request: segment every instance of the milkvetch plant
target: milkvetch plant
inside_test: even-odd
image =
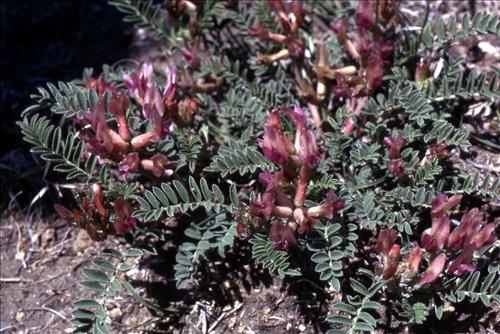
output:
[[[460,310],[445,305],[480,302],[491,309],[499,302],[498,218],[490,207],[500,200],[500,180],[494,171],[471,173],[456,162],[460,154],[468,152],[476,130],[463,115],[463,106],[478,101],[492,105],[499,97],[498,68],[484,73],[465,70],[463,61],[448,55],[448,46],[465,37],[500,33],[500,19],[490,14],[462,15],[427,23],[405,16],[404,2],[389,0],[343,3],[323,1],[166,1],[162,7],[150,1],[112,0],[113,5],[140,28],[153,31],[159,42],[169,46],[166,62],[155,65],[146,60],[112,68],[105,66],[97,77],[87,70],[80,80],[39,88],[19,125],[26,141],[33,145],[33,151],[74,184],[73,193],[60,201],[75,197],[77,206],[59,203],[53,206],[62,218],[86,230],[94,241],[113,235],[126,235],[129,240],[141,240],[155,222],[179,221],[162,229],[182,229],[187,239],[177,249],[174,277],[178,288],[199,287],[203,270],[215,255],[223,259],[229,247],[251,246],[252,261],[289,282],[303,275],[314,276],[330,302],[324,320],[332,327],[328,333],[376,331],[390,314],[407,326],[439,323]],[[129,255],[115,254],[120,264],[101,264],[87,272],[85,287],[108,296],[119,266],[124,272],[131,268],[123,263]],[[96,303],[78,303],[77,308],[97,309],[96,313],[75,312],[73,320],[82,333],[92,327],[96,333],[106,333],[111,325],[99,299]],[[158,310],[159,306],[140,297],[128,282],[125,288],[144,305]],[[495,143],[481,140],[487,150],[495,147]]]

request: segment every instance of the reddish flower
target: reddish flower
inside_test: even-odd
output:
[[[262,150],[267,159],[276,163],[283,165],[288,162],[288,154],[285,143],[283,141],[283,136],[274,128],[266,124],[264,127],[264,135],[262,139],[258,139],[258,144]]]
[[[431,251],[441,250],[445,246],[447,242],[448,237],[450,233],[450,220],[447,215],[443,215],[438,217],[433,217],[432,222],[432,227],[427,229],[422,233],[421,240],[421,244],[426,250]]]
[[[436,158],[440,160],[444,160],[448,158],[449,154],[446,143],[438,143],[440,144],[436,144],[430,145],[429,151],[429,159],[433,160],[434,159]]]
[[[282,0],[268,0],[267,2],[269,7],[276,13],[284,31],[287,33],[292,33],[297,31],[301,24],[305,16],[305,13],[302,2],[301,0],[296,0],[289,3],[286,8]]]
[[[171,113],[169,109],[169,118],[173,120],[173,122],[179,126],[186,126],[191,123],[195,111],[197,107],[197,102],[193,99],[184,99],[177,104],[179,105],[175,109],[175,113]]]
[[[292,57],[301,57],[304,51],[304,44],[301,40],[294,36],[289,36],[285,38],[283,42],[286,46]]]
[[[200,65],[200,61],[199,52],[201,39],[199,37],[195,37],[193,44],[193,45],[190,49],[188,48],[182,48],[181,51],[184,56],[189,63],[194,69],[198,69]]]
[[[408,265],[410,269],[413,273],[417,273],[418,271],[421,260],[421,257],[420,248],[417,244],[412,251],[410,253],[408,257]]]
[[[486,225],[480,232],[473,236],[472,241],[476,248],[477,249],[481,248],[492,243],[496,240],[495,228],[496,228],[495,224],[491,223],[491,224]]]
[[[273,209],[275,201],[274,197],[269,193],[267,192],[258,198],[254,199],[250,202],[250,209],[254,215],[263,217],[267,220],[269,220],[272,214]]]
[[[289,154],[293,153],[294,149],[290,139],[283,134],[282,125],[278,110],[274,109],[269,115],[268,120],[264,126],[264,135],[262,139],[258,139],[257,141],[267,159],[279,164],[284,165],[289,161]]]
[[[376,27],[375,16],[375,9],[373,5],[372,1],[366,0],[368,1],[359,1],[357,9],[355,15],[356,24],[363,29],[372,30]]]
[[[324,217],[328,219],[332,219],[334,214],[339,210],[344,207],[344,200],[334,200],[334,196],[335,192],[334,190],[330,190],[327,195],[325,202],[318,206],[312,207],[307,210],[307,215],[310,217],[317,218]]]
[[[97,212],[102,218],[107,217],[107,212],[104,206],[103,202],[104,200],[101,186],[97,183],[92,185],[92,190],[93,196],[92,198],[94,206]]]
[[[123,81],[125,85],[129,91],[134,97],[139,104],[142,105],[145,103],[144,99],[148,88],[154,87],[153,70],[152,64],[147,62],[141,62],[138,67],[135,71],[129,74],[125,74],[123,77]]]
[[[302,164],[312,168],[318,165],[321,159],[319,151],[317,145],[316,140],[313,133],[309,128],[301,132],[300,139],[299,156]]]
[[[151,135],[150,140],[153,142],[157,142],[163,139],[168,134],[170,125],[171,125],[171,121],[167,119],[164,119],[161,114],[156,110],[158,109],[154,109],[154,110],[151,114],[151,123],[152,121]]]
[[[164,90],[162,95],[164,103],[164,104],[168,105],[173,102],[176,92],[177,75],[177,71],[175,67],[171,66],[167,66],[165,69],[165,74],[166,80]],[[198,43],[199,45],[199,41],[198,39]]]
[[[286,182],[283,171],[276,172],[273,174],[268,171],[264,171],[259,174],[259,179],[260,183],[264,185],[266,188],[265,192],[271,193],[276,200],[278,205],[283,206],[292,207],[292,202],[290,198],[286,195],[282,188],[282,184]]]
[[[383,274],[383,278],[386,280],[392,277],[396,272],[398,268],[400,256],[400,245],[396,244],[394,244],[391,248],[389,252],[387,257],[385,259]]]
[[[473,271],[477,268],[471,264],[473,259],[473,254],[475,250],[474,244],[469,244],[459,256],[452,261],[447,271],[447,272],[457,276],[462,276],[465,272]]]
[[[418,285],[422,285],[431,283],[437,279],[439,275],[444,269],[444,268],[446,261],[446,254],[442,253],[441,253],[435,257],[428,268],[425,272],[421,278]]]
[[[310,233],[313,229],[313,225],[320,223],[320,220],[316,218],[309,216],[308,213],[301,208],[297,208],[299,209],[295,209],[293,213],[295,222],[299,224],[298,232],[301,234]]]
[[[70,222],[73,222],[79,224],[83,222],[84,217],[82,212],[77,210],[73,212],[63,206],[58,204],[54,204],[54,208],[59,215],[64,219]]]
[[[400,152],[403,145],[404,147],[405,141],[404,137],[402,134],[395,138],[391,136],[385,137],[383,141],[385,146],[390,149],[389,150],[389,159],[396,159],[400,157]]]
[[[290,226],[283,224],[280,221],[276,220],[272,223],[269,234],[269,240],[275,242],[275,249],[284,251],[288,251],[289,247],[295,247],[298,243],[294,235],[294,231]]]
[[[382,229],[379,233],[376,246],[375,249],[379,252],[386,257],[389,255],[390,250],[398,237],[397,235],[397,231],[393,229]]]
[[[473,208],[465,214],[462,217],[461,221],[459,225],[450,235],[448,239],[448,247],[455,249],[462,249],[471,243],[472,237],[480,231],[483,224],[484,216],[477,208]]]
[[[415,71],[415,82],[420,83],[421,83],[427,80],[430,76],[428,65],[429,64],[424,63],[423,59],[421,59],[417,65],[417,67]]]
[[[114,227],[116,232],[119,234],[123,234],[129,231],[134,228],[137,224],[137,220],[132,217],[132,208],[130,204],[123,198],[119,197],[115,201],[114,205],[115,217]]]
[[[287,116],[294,124],[296,128],[295,137],[295,150],[297,151],[302,164],[310,167],[314,167],[318,165],[320,161],[320,156],[315,137],[312,131],[307,128],[305,115],[299,105],[296,105],[293,110],[289,108],[284,108],[284,111]]]
[[[462,198],[462,195],[453,195],[453,196],[449,198],[446,194],[441,193],[436,196],[432,203],[432,207],[431,212],[433,217],[440,216],[447,213],[447,211],[451,210],[453,208],[458,204],[459,204]]]
[[[153,165],[152,172],[156,177],[160,177],[164,175],[167,176],[171,176],[169,175],[165,175],[165,173],[168,173],[168,160],[166,156],[160,153],[154,154],[151,158]]]
[[[131,153],[130,153],[121,160],[119,164],[119,171],[122,178],[125,179],[127,178],[129,172],[134,172],[138,171],[140,164],[140,160],[139,155],[137,152],[133,152]]]
[[[369,89],[373,91],[381,85],[384,72],[384,68],[385,64],[381,57],[377,54],[373,54],[368,60],[366,70],[366,78]]]
[[[398,177],[403,177],[407,175],[407,173],[404,167],[404,163],[402,159],[392,159],[388,161],[387,166],[388,170],[392,173],[393,176]]]

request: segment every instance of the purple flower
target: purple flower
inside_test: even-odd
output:
[[[381,57],[377,54],[373,54],[368,60],[366,70],[366,78],[368,86],[372,91],[379,87],[381,85],[384,72],[384,68],[385,64]]]
[[[167,66],[165,69],[165,73],[166,79],[164,90],[162,96],[163,94],[163,99],[165,104],[167,105],[173,102],[174,96],[175,98],[177,79],[177,71],[175,67],[171,66]]]
[[[129,231],[134,228],[137,224],[137,220],[132,217],[132,208],[130,204],[123,198],[119,197],[115,201],[114,205],[115,217],[114,227],[116,232],[119,234],[123,234]]]
[[[275,243],[275,249],[284,251],[288,251],[289,247],[295,247],[298,243],[294,235],[293,229],[288,225],[282,224],[279,220],[275,220],[272,224],[269,234],[269,240],[274,241]]]
[[[404,167],[404,163],[402,159],[393,159],[388,161],[387,166],[388,170],[392,173],[393,176],[398,177],[403,177],[407,175],[407,173]]]
[[[321,159],[316,140],[313,133],[310,129],[305,129],[300,135],[299,157],[303,165],[306,165],[310,167],[314,167],[318,165]]]
[[[473,271],[477,268],[471,264],[473,259],[473,254],[475,250],[474,244],[469,244],[459,256],[452,261],[447,271],[449,273],[458,276],[462,275],[466,272]]]
[[[395,138],[391,136],[385,137],[383,141],[385,146],[390,149],[389,150],[389,159],[396,159],[400,157],[400,152],[403,145],[404,147],[405,141],[404,137],[402,134]]]
[[[443,215],[438,217],[433,217],[432,222],[432,226],[424,231],[421,237],[421,244],[426,250],[431,251],[441,250],[445,246],[447,242],[448,237],[450,233],[450,220],[447,215]]]
[[[432,205],[431,212],[433,217],[438,216],[444,215],[445,214],[454,207],[458,204],[459,204],[462,198],[462,195],[454,195],[450,198],[445,194],[442,193],[437,195],[435,199],[433,200]]]
[[[266,192],[263,195],[256,199],[253,199],[250,203],[250,209],[254,215],[263,217],[267,220],[269,220],[272,214],[273,208],[274,208],[275,200],[271,193]]]
[[[442,253],[441,253],[435,257],[428,268],[425,272],[421,278],[418,285],[422,285],[431,283],[437,279],[439,275],[444,269],[444,268],[446,261],[446,254]]]
[[[326,199],[321,205],[314,207],[309,208],[307,211],[307,215],[315,218],[324,217],[328,219],[332,219],[335,213],[339,210],[343,208],[345,204],[343,200],[334,200],[334,194],[335,194],[334,190],[330,190],[327,195]]]
[[[293,205],[292,201],[285,193],[282,188],[286,182],[283,171],[276,172],[273,174],[266,170],[259,174],[259,179],[260,183],[266,187],[265,192],[271,193],[274,197],[278,205],[283,206],[292,207]]]
[[[356,24],[360,27],[364,29],[371,30],[376,27],[375,16],[375,10],[372,1],[366,0],[360,2],[359,0],[357,9],[355,15]]]
[[[138,67],[135,71],[129,74],[125,74],[123,77],[123,81],[125,85],[128,89],[131,94],[137,101],[141,105],[143,105],[145,96],[148,89],[154,87],[153,68],[152,64],[148,62],[141,62]]]
[[[290,153],[294,150],[291,141],[283,133],[281,120],[278,111],[276,110],[271,111],[269,115],[268,120],[264,126],[264,135],[262,139],[258,139],[257,141],[267,159],[279,164],[284,165],[288,163]]]
[[[266,124],[264,127],[264,135],[262,139],[257,140],[258,144],[262,150],[267,159],[276,163],[283,165],[287,163],[289,158],[283,138],[282,134],[274,128]]]
[[[127,177],[129,172],[134,172],[138,170],[140,165],[140,161],[139,154],[136,152],[131,152],[120,161],[119,166],[119,171],[121,176],[124,181]]]

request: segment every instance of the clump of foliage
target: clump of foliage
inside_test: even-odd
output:
[[[498,222],[484,204],[500,200],[500,181],[494,174],[466,176],[451,157],[469,149],[469,129],[459,123],[463,110],[456,107],[477,100],[492,104],[499,96],[498,68],[489,73],[465,71],[462,60],[447,55],[448,46],[462,38],[480,34],[500,34],[500,20],[497,16],[481,14],[431,22],[409,22],[397,0],[364,1],[354,4],[325,1],[166,1],[163,7],[149,1],[113,0],[112,4],[139,27],[153,32],[157,39],[171,47],[167,65],[155,67],[146,61],[131,66],[107,67],[96,78],[87,70],[82,79],[40,88],[18,125],[35,152],[72,183],[79,208],[70,209],[58,204],[54,208],[64,218],[87,230],[94,241],[125,233],[137,239],[155,221],[188,217],[191,223],[178,225],[189,240],[179,246],[174,274],[179,290],[196,284],[210,253],[223,257],[238,238],[252,246],[253,260],[281,278],[303,276],[309,267],[297,258],[308,259],[326,291],[336,292],[326,320],[332,324],[329,333],[374,331],[383,313],[392,314],[409,327],[445,318],[454,304],[482,302],[487,308],[498,304],[500,287],[497,238]],[[117,272],[130,270],[125,258],[143,254],[134,248],[128,254],[106,253],[120,263],[94,259],[95,268],[86,269],[85,288],[112,295],[123,284],[115,283]],[[98,312],[77,309],[74,321],[81,332],[93,327],[95,334],[108,332],[106,316],[101,300],[76,302],[78,308],[95,308]],[[149,307],[157,307],[132,293]]]

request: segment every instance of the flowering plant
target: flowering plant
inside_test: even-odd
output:
[[[331,304],[324,311],[332,333],[372,331],[382,327],[382,318],[395,316],[407,326],[438,323],[460,310],[445,305],[481,302],[488,308],[499,302],[498,220],[492,207],[498,202],[500,182],[496,174],[474,173],[456,161],[471,148],[471,131],[481,130],[453,101],[460,99],[462,106],[478,100],[490,106],[499,98],[497,74],[462,71],[461,62],[447,57],[447,46],[465,36],[499,33],[500,21],[496,16],[477,14],[472,21],[468,15],[446,21],[409,23],[404,4],[397,0],[361,1],[354,6],[332,2],[268,0],[255,2],[166,0],[164,10],[156,4],[113,0],[113,4],[132,21],[155,32],[160,41],[171,46],[167,63],[155,65],[148,61],[106,70],[96,78],[86,74],[82,80],[41,89],[19,124],[27,142],[32,143],[35,152],[75,183],[73,194],[79,204],[75,210],[57,203],[54,207],[60,216],[86,230],[95,241],[110,235],[126,235],[131,240],[139,240],[157,221],[163,230],[183,230],[189,239],[179,246],[174,269],[177,288],[200,287],[200,274],[215,255],[223,257],[228,248],[252,247],[252,260],[289,282],[306,275],[313,278]],[[63,119],[61,128],[51,124],[51,117]],[[50,106],[50,118],[36,113]],[[90,321],[77,319],[84,328]]]

